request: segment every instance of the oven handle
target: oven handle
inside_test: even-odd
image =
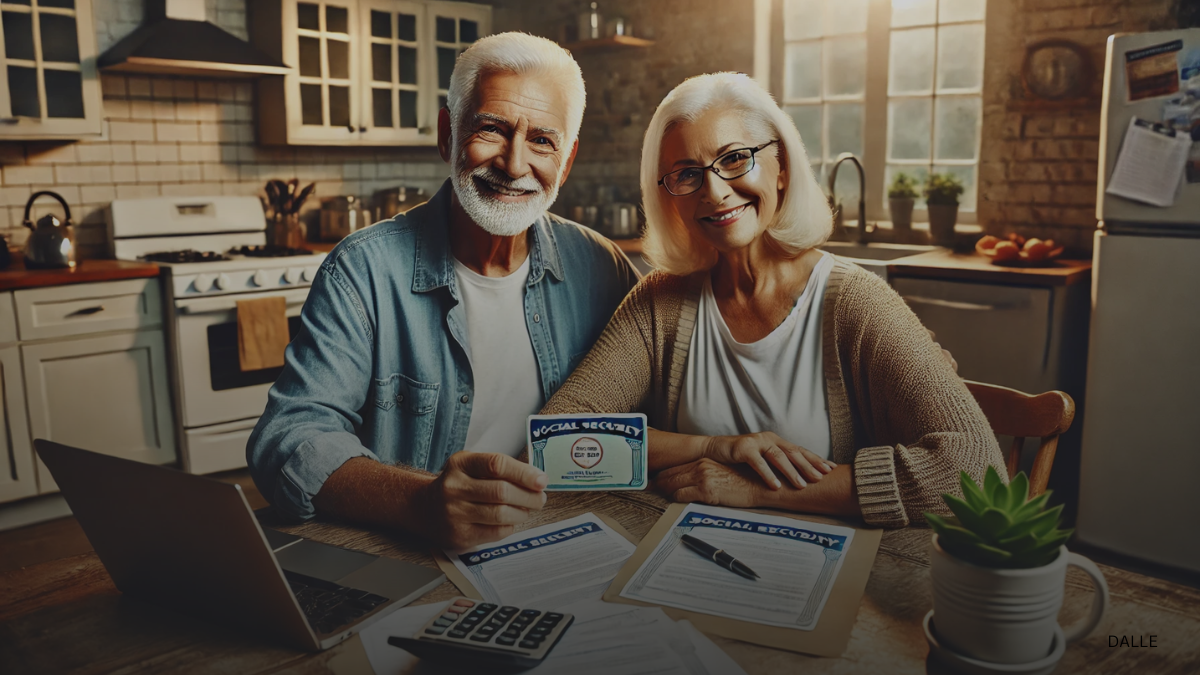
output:
[[[258,299],[272,297],[284,297],[288,306],[299,305],[304,303],[308,295],[308,288],[290,291],[278,292],[269,292],[210,298],[180,299],[176,301],[176,307],[181,314],[198,314],[236,311],[238,301]]]

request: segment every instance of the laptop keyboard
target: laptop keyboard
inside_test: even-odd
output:
[[[370,612],[380,605],[388,601],[387,598],[361,590],[341,586],[334,583],[290,571],[284,569],[284,574],[310,624],[318,634],[328,634],[350,623]]]

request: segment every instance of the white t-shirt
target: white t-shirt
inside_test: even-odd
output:
[[[705,282],[699,302],[696,325],[691,339],[687,366],[682,385],[678,416],[678,430],[683,433],[708,436],[745,434],[769,431],[822,457],[828,457],[832,449],[822,356],[822,308],[825,289],[832,266],[832,258],[824,252],[811,274],[805,289],[787,318],[767,336],[753,343],[740,343],[733,338],[717,305],[709,279]]]
[[[466,315],[468,352],[474,378],[474,400],[464,449],[468,451],[501,453],[516,456],[525,448],[527,415],[538,413],[544,403],[537,364],[526,322],[524,300],[530,265],[528,256],[518,269],[506,277],[485,277],[471,270],[456,259],[454,263],[459,292]]]

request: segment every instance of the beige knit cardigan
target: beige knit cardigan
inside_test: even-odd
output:
[[[965,470],[980,483],[989,464],[1006,476],[1001,450],[982,411],[914,314],[895,291],[875,275],[836,257],[823,300],[822,342],[833,459],[836,463],[853,464],[854,482],[865,522],[879,526],[902,527],[922,519],[922,511],[947,512],[941,493],[961,494],[958,471]],[[679,399],[705,271],[685,277],[654,272],[640,282],[623,302],[588,355],[542,410],[544,414],[645,412],[653,428],[675,432]]]

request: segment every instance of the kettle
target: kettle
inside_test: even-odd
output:
[[[74,235],[69,207],[63,197],[52,191],[38,191],[31,196],[25,206],[23,225],[32,231],[26,243],[24,255],[25,266],[30,269],[49,268],[67,268],[75,266],[75,258]],[[65,223],[60,221],[56,216],[49,214],[39,219],[35,225],[30,218],[31,206],[40,196],[49,196],[54,198],[62,205],[66,219]]]

